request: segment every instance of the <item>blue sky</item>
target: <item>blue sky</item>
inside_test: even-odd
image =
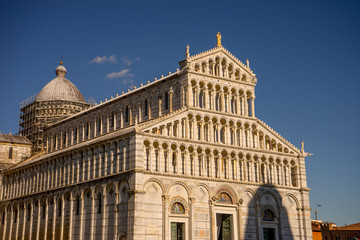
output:
[[[360,144],[360,93],[360,3],[355,1],[157,1],[12,1],[2,2],[0,10],[0,84],[0,132],[5,133],[18,131],[19,103],[40,91],[45,84],[55,77],[55,69],[58,65],[60,56],[64,56],[64,66],[68,69],[67,78],[75,84],[86,98],[91,97],[98,102],[132,87],[177,70],[179,61],[183,59],[186,45],[190,44],[190,53],[194,54],[214,47],[216,43],[216,32],[222,32],[222,45],[244,62],[249,59],[251,68],[257,75],[258,80],[255,104],[257,117],[267,123],[299,148],[301,139],[305,140],[305,150],[315,155],[306,159],[308,186],[312,189],[310,193],[311,208],[318,210],[320,219],[335,222],[339,225],[360,222],[360,159],[358,151]]]

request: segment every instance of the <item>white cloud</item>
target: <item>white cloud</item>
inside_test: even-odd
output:
[[[105,78],[107,79],[111,79],[124,77],[126,76],[133,77],[133,74],[128,73],[130,72],[130,69],[124,69],[118,72],[114,72],[107,74]]]
[[[112,55],[108,57],[107,56],[103,56],[103,57],[98,56],[92,59],[94,60],[90,61],[90,63],[96,63],[98,64],[107,62],[116,63],[117,63],[117,59],[115,55]]]
[[[133,63],[132,62],[127,56],[128,55],[123,55],[122,58],[122,63],[125,65],[129,66]]]
[[[117,63],[117,59],[115,55],[112,55],[108,57],[108,61],[113,63]]]

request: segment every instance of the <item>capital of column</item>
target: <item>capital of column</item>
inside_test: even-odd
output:
[[[196,198],[194,197],[189,197],[188,201],[189,199],[189,204],[193,204],[194,203]]]
[[[162,201],[165,202],[169,200],[170,196],[171,195],[164,195],[166,194],[162,195]]]

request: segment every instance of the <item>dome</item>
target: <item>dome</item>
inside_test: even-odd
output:
[[[60,63],[61,65],[56,68],[56,73],[57,77],[55,78],[46,85],[40,92],[37,96],[36,99],[38,101],[45,101],[62,100],[74,102],[80,102],[84,103],[85,102],[83,96],[75,85],[67,79],[65,77],[66,72],[67,72],[65,67]]]

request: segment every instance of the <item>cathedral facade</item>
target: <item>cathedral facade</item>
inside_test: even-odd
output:
[[[0,239],[147,239],[151,240],[218,239],[234,240],[241,239],[312,239],[309,197],[305,168],[305,159],[307,153],[291,144],[265,123],[255,116],[255,87],[258,80],[249,65],[241,62],[221,45],[219,34],[216,48],[191,56],[187,46],[185,59],[179,63],[181,69],[167,75],[72,115],[47,127],[44,134],[44,154],[25,160],[3,173],[3,185],[0,204]]]

